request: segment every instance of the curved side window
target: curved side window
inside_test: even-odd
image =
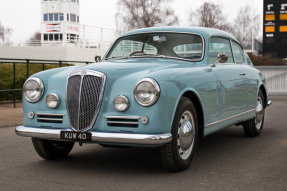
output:
[[[235,59],[236,63],[238,64],[242,64],[244,62],[243,51],[243,50],[239,44],[232,40],[232,44],[233,52]]]
[[[200,59],[202,55],[203,46],[202,41],[202,40],[199,36],[198,39],[199,43],[187,44],[178,45],[173,47],[172,49],[175,54],[179,57],[183,58],[196,59]]]
[[[246,52],[245,53],[245,60],[244,64],[252,66],[254,66],[251,60]]]
[[[228,55],[228,59],[226,63],[234,63],[234,61],[232,53],[230,44],[230,40],[222,38],[216,37],[212,37],[210,38],[209,47],[209,62],[210,64],[214,63],[218,60],[217,57],[219,53],[223,52],[227,54]]]

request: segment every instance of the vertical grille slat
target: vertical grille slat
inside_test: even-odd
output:
[[[81,75],[81,70],[75,74],[69,77],[67,87],[67,110],[70,122],[72,127],[76,130],[83,131],[88,130],[92,127],[100,105],[102,92],[104,81],[104,76],[93,75],[94,71],[91,72],[85,71],[85,75]]]

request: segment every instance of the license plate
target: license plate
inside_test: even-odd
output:
[[[65,131],[61,131],[60,136],[60,138],[66,140],[81,141],[91,141],[92,139],[92,134],[87,132],[81,132]]]

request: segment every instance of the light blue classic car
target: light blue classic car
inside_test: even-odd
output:
[[[149,28],[131,31],[120,36],[114,43],[100,62],[84,66],[77,66],[54,69],[35,74],[25,81],[23,92],[23,107],[24,125],[16,127],[16,135],[31,137],[35,149],[40,156],[46,159],[56,159],[66,157],[73,147],[75,142],[84,143],[97,143],[103,146],[118,147],[134,146],[159,147],[161,157],[164,167],[171,171],[182,171],[190,165],[196,148],[198,137],[203,137],[232,125],[242,125],[246,135],[250,137],[258,136],[262,132],[266,107],[272,103],[268,98],[266,81],[262,73],[253,67],[252,63],[240,44],[232,35],[216,29],[189,27],[162,27],[158,28]]]

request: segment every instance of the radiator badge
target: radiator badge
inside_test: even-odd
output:
[[[81,74],[82,78],[83,77],[86,75],[86,71],[82,71]]]

